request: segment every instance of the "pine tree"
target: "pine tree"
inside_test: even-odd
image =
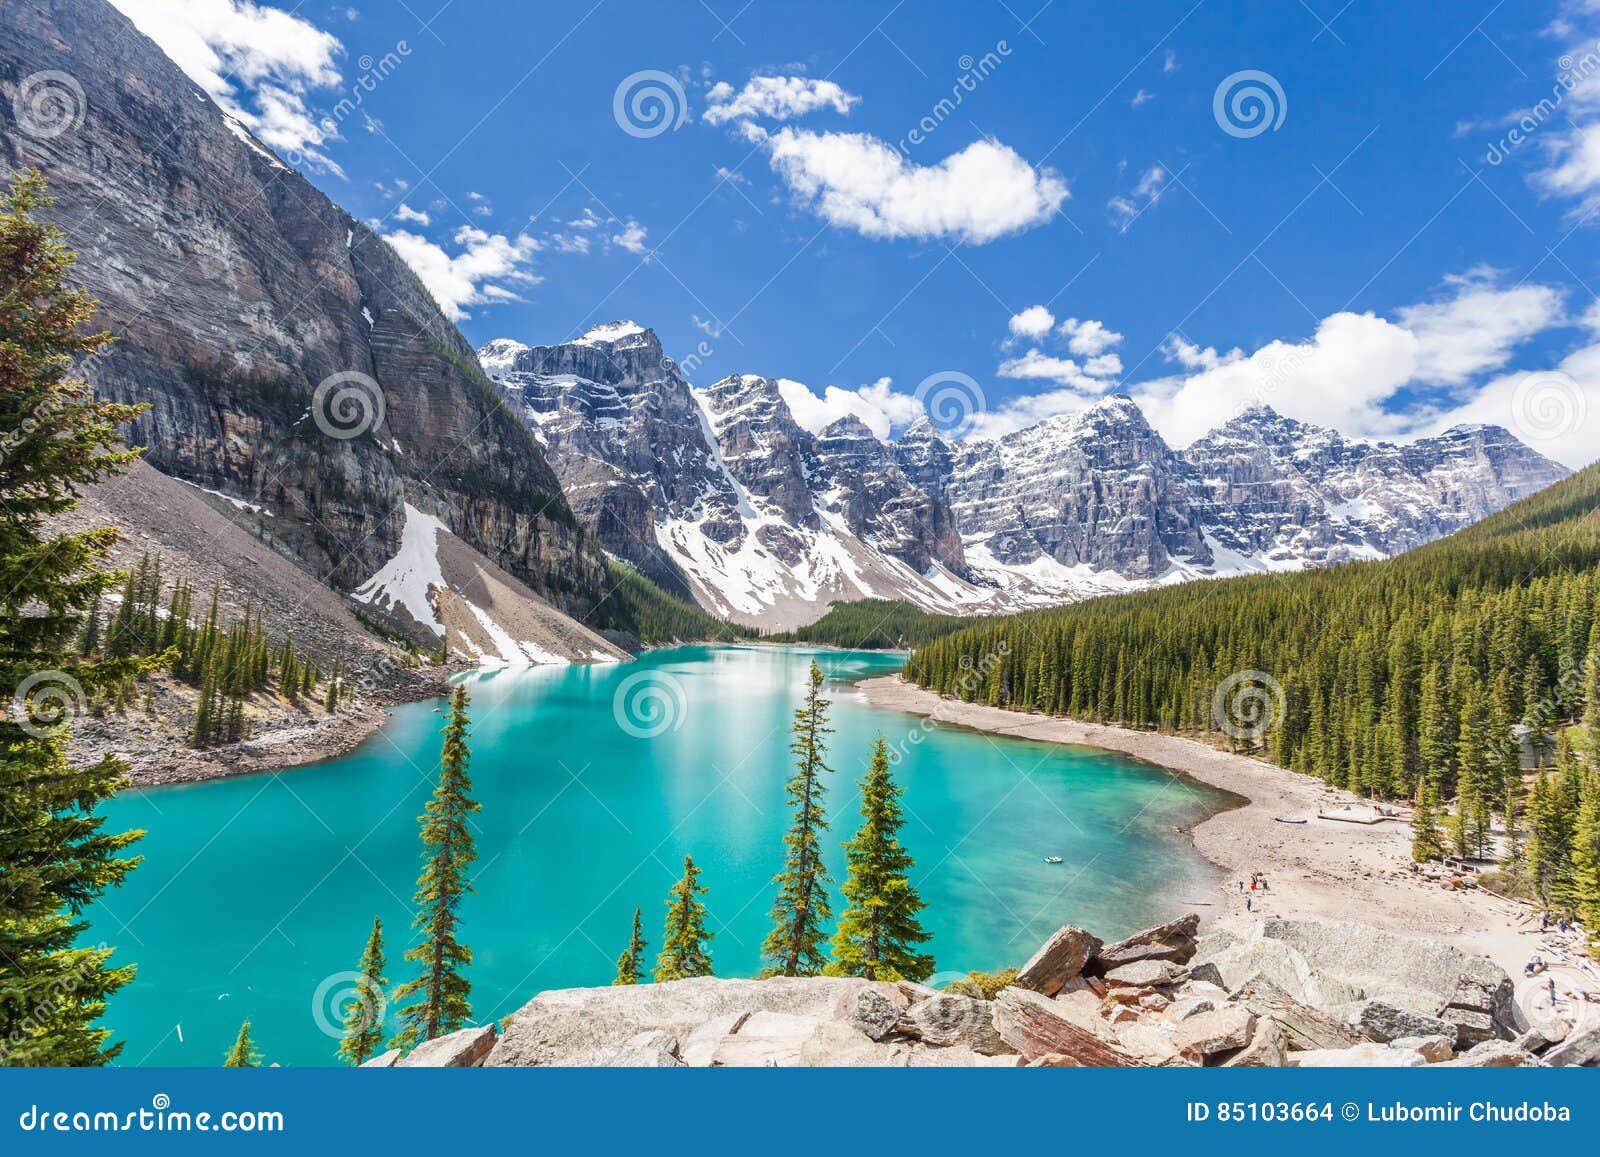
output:
[[[406,961],[421,965],[422,973],[395,992],[396,1000],[414,1000],[398,1013],[403,1027],[390,1044],[405,1050],[463,1027],[470,1017],[470,983],[464,972],[472,960],[471,950],[457,940],[460,901],[473,890],[467,871],[476,856],[469,818],[482,807],[470,794],[467,693],[459,683],[453,692],[446,721],[439,784],[420,821],[424,848],[424,866],[414,899],[419,908],[412,926],[422,934],[421,941],[405,953]]]
[[[923,981],[934,972],[934,958],[914,948],[930,939],[916,917],[925,905],[908,879],[915,862],[898,840],[905,819],[899,801],[902,790],[893,781],[885,738],[880,735],[876,740],[866,776],[861,783],[863,821],[855,836],[844,845],[849,870],[843,888],[847,903],[833,939],[833,959],[824,971],[833,976],[860,976],[883,981]]]
[[[662,946],[654,971],[654,980],[658,982],[712,975],[712,962],[706,943],[715,936],[705,928],[706,909],[697,897],[709,890],[699,885],[699,870],[694,864],[691,856],[685,855],[684,875],[670,890]]]
[[[343,1036],[338,1051],[339,1056],[354,1066],[359,1066],[378,1053],[383,1039],[383,1020],[386,1003],[385,989],[388,983],[384,976],[385,964],[381,919],[375,917],[370,935],[357,966],[357,984],[359,991],[346,1011]]]
[[[648,946],[642,934],[641,910],[637,906],[633,918],[631,935],[627,948],[619,958],[616,976],[612,985],[629,985],[638,984],[640,979],[644,949]]]
[[[1433,783],[1425,778],[1419,784],[1412,819],[1412,855],[1415,862],[1422,863],[1439,858],[1444,852],[1443,834],[1439,826],[1437,790]]]
[[[91,661],[78,654],[86,617],[121,577],[100,567],[117,534],[110,526],[75,534],[50,534],[52,520],[76,506],[79,488],[117,473],[139,453],[122,447],[116,427],[135,419],[143,408],[96,401],[86,383],[65,377],[72,359],[91,356],[111,339],[106,334],[81,332],[93,316],[93,301],[65,284],[74,259],[55,228],[35,219],[49,204],[42,176],[32,171],[17,175],[0,198],[0,491],[0,702],[20,708],[0,713],[0,1053],[7,1064],[90,1066],[110,1062],[122,1049],[98,1023],[109,997],[133,977],[132,965],[111,967],[112,948],[90,946],[82,913],[105,891],[120,885],[138,860],[124,855],[143,832],[107,833],[97,809],[124,784],[125,764],[110,756],[77,768],[66,760],[67,718],[83,699],[148,668],[134,660]]]
[[[1584,776],[1578,812],[1575,819],[1571,853],[1573,889],[1577,913],[1585,930],[1590,957],[1600,960],[1600,772],[1590,771]]]
[[[247,1017],[242,1023],[237,1037],[224,1062],[224,1067],[239,1068],[253,1068],[261,1066],[262,1056],[255,1048],[250,1034],[250,1021]]]
[[[793,812],[793,822],[784,837],[785,867],[773,880],[780,887],[771,912],[774,927],[762,945],[762,955],[770,962],[761,975],[803,976],[820,974],[826,963],[822,946],[825,935],[823,924],[832,917],[826,885],[832,881],[821,858],[820,834],[828,828],[824,804],[826,788],[821,777],[832,770],[826,764],[825,736],[833,731],[828,725],[829,701],[821,695],[823,674],[814,660],[810,666],[805,703],[793,713],[791,752],[795,755],[796,769],[785,790]]]

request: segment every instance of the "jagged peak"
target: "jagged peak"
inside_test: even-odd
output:
[[[512,370],[518,356],[531,348],[524,343],[508,338],[495,338],[486,343],[476,351],[477,360],[485,373],[492,377]]]
[[[576,339],[572,344],[596,345],[612,345],[638,338],[645,338],[652,341],[657,340],[653,331],[631,320],[617,320],[595,326]]]
[[[857,415],[852,413],[840,417],[831,422],[822,430],[820,437],[825,440],[838,439],[854,439],[869,438],[877,441],[876,436],[869,426]]]
[[[937,427],[925,413],[917,418],[901,432],[897,441],[904,442],[942,442],[946,440]]]

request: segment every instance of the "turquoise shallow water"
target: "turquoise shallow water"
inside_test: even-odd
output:
[[[476,893],[464,906],[464,938],[473,950],[474,1011],[482,1021],[507,1015],[541,989],[610,983],[635,905],[642,905],[653,960],[666,893],[688,851],[703,868],[719,975],[755,973],[786,824],[782,786],[790,768],[786,729],[813,656],[829,676],[833,707],[830,866],[842,877],[840,843],[857,825],[855,783],[875,733],[899,745],[920,721],[865,705],[848,683],[898,668],[894,655],[769,648],[682,648],[651,653],[636,664],[485,673],[470,677],[474,790],[484,805],[477,827]],[[140,967],[136,980],[113,1000],[105,1021],[127,1045],[122,1064],[218,1064],[245,1016],[269,1062],[332,1064],[339,973],[353,968],[374,914],[385,920],[392,983],[410,976],[400,957],[410,938],[410,899],[420,859],[416,820],[433,786],[441,721],[436,702],[402,706],[382,732],[349,756],[289,772],[125,794],[110,808],[112,825],[146,827],[142,866],[93,912],[92,940],[106,939]],[[1223,802],[1211,790],[1110,753],[995,738],[948,728],[927,731],[899,766],[909,820],[903,838],[916,857],[938,967],[949,972],[1016,964],[1064,920],[1116,936],[1170,915],[1182,899],[1207,892],[1217,876],[1178,830]]]

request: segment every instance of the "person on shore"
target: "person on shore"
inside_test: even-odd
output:
[[[1246,908],[1247,912],[1252,911],[1252,898],[1249,894],[1246,897]]]
[[[1549,918],[1547,912],[1541,912],[1540,917],[1540,932],[1542,933],[1547,931],[1549,927]]]
[[[1552,1009],[1555,1008],[1557,1000],[1555,979],[1552,974],[1548,979],[1548,991]]]

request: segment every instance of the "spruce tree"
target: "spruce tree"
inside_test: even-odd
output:
[[[1600,771],[1591,770],[1584,776],[1578,811],[1574,823],[1571,855],[1573,888],[1576,912],[1585,930],[1589,955],[1600,961]]]
[[[439,784],[420,821],[425,862],[414,899],[419,908],[413,923],[422,940],[405,953],[405,960],[420,966],[421,974],[395,991],[396,1000],[412,1000],[398,1013],[402,1027],[390,1045],[405,1050],[463,1027],[470,1017],[470,983],[464,972],[473,959],[470,949],[458,940],[459,904],[473,889],[466,870],[477,859],[469,821],[482,806],[471,797],[471,781],[468,772],[468,697],[464,686],[458,684],[453,692],[446,721]]]
[[[641,973],[643,954],[647,945],[642,932],[641,910],[637,906],[633,918],[631,936],[627,947],[619,958],[616,976],[612,985],[631,985],[639,983]]]
[[[388,983],[384,975],[385,963],[381,919],[375,917],[370,935],[357,966],[357,985],[360,990],[346,1011],[343,1036],[338,1051],[339,1056],[353,1066],[359,1066],[378,1053],[383,1039],[383,1018],[386,1005],[385,989]]]
[[[934,972],[933,956],[915,950],[930,938],[916,917],[925,905],[908,879],[915,862],[898,840],[905,819],[899,801],[902,789],[893,781],[885,738],[880,735],[875,742],[868,770],[860,785],[862,825],[844,847],[849,871],[842,889],[847,903],[833,939],[833,959],[824,971],[830,976],[862,976],[879,981],[923,981]]]
[[[668,910],[663,933],[663,942],[654,971],[654,980],[658,982],[712,975],[712,963],[707,944],[715,935],[705,928],[706,909],[697,897],[709,890],[699,885],[699,870],[694,864],[691,856],[685,855],[684,875],[670,890],[667,902]]]
[[[224,1067],[239,1068],[252,1068],[261,1066],[262,1056],[255,1048],[250,1034],[250,1022],[247,1017],[242,1023],[235,1041],[224,1061]]]
[[[795,771],[785,788],[794,818],[784,837],[785,867],[774,879],[779,888],[771,913],[773,928],[762,945],[762,955],[770,962],[761,975],[803,976],[819,974],[827,962],[823,953],[824,923],[832,917],[826,886],[832,880],[821,858],[820,834],[828,828],[824,802],[826,787],[821,777],[832,770],[825,763],[829,701],[822,696],[823,674],[814,660],[810,665],[805,703],[793,713],[791,751],[795,757]]]
[[[81,332],[93,316],[93,301],[65,283],[74,259],[57,230],[35,218],[50,204],[42,177],[32,171],[17,175],[0,197],[0,490],[0,700],[16,708],[0,714],[0,1060],[13,1065],[100,1065],[112,1060],[122,1048],[98,1022],[111,995],[133,978],[132,965],[111,966],[112,948],[92,945],[82,913],[104,892],[119,885],[138,860],[124,855],[143,832],[108,833],[97,809],[125,783],[125,764],[109,756],[75,768],[66,759],[68,718],[86,699],[148,668],[133,659],[94,661],[76,644],[100,598],[123,577],[101,568],[117,533],[109,526],[74,534],[52,534],[51,522],[76,506],[80,487],[116,474],[139,453],[123,447],[116,428],[136,418],[142,408],[96,401],[87,383],[66,377],[72,360],[92,355],[110,340],[107,334]]]
[[[1422,863],[1441,857],[1444,850],[1443,835],[1439,826],[1437,790],[1431,780],[1425,778],[1419,784],[1412,820],[1412,855],[1415,862]]]

